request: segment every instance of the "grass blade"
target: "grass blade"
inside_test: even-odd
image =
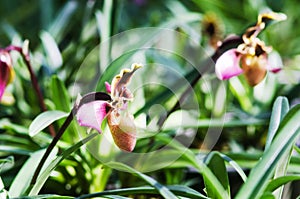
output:
[[[168,188],[162,185],[152,178],[130,167],[124,164],[117,162],[110,162],[106,165],[108,166],[112,166],[113,168],[117,168],[121,170],[126,172],[130,172],[136,175],[152,186],[164,197],[169,199],[176,198],[177,198]]]
[[[297,105],[289,111],[284,118],[281,123],[276,133],[277,134],[274,140],[269,148],[265,152],[263,156],[256,166],[252,169],[249,176],[247,180],[238,193],[236,197],[237,199],[241,198],[245,199],[246,198],[259,198],[263,194],[263,190],[265,189],[270,178],[274,172],[278,163],[283,156],[291,149],[293,145],[295,140],[300,133],[300,122],[299,124],[300,116],[300,105]]]
[[[157,194],[159,193],[157,189],[153,187],[147,186],[142,186],[144,187],[125,188],[121,189],[109,190],[101,192],[88,194],[82,195],[81,196],[76,198],[77,199],[81,199],[97,197],[103,197],[111,195],[128,195],[147,194]],[[178,196],[186,197],[188,198],[203,199],[207,199],[209,198],[196,191],[188,187],[179,185],[175,185],[173,186],[167,186],[168,189]]]
[[[287,98],[283,97],[278,97],[274,103],[272,111],[272,116],[271,114],[270,122],[267,139],[266,142],[265,150],[266,150],[270,147],[271,143],[275,136],[275,134],[278,128],[280,123],[287,112],[288,112],[289,108],[289,104]]]
[[[66,150],[60,155],[53,160],[45,169],[40,175],[36,182],[32,188],[30,188],[29,196],[37,195],[50,175],[53,170],[57,167],[59,163],[71,154],[78,149],[83,145],[99,134],[97,133],[93,133],[95,134],[92,134],[82,140],[81,140]]]
[[[230,197],[230,188],[229,183],[228,176],[224,160],[220,155],[218,152],[211,152],[207,157],[205,163],[206,163],[208,167],[216,177],[223,187],[227,192],[228,196],[229,199]],[[204,175],[204,181],[207,193],[210,198],[217,198],[216,194],[215,196],[215,191],[207,182],[208,180],[206,175]]]
[[[300,180],[300,175],[291,175],[289,176],[282,176],[273,180],[270,182],[265,190],[266,192],[270,191],[268,192],[272,192],[274,191],[278,188],[288,183],[293,181]]]
[[[45,152],[45,149],[36,152],[31,155],[30,157],[25,163],[14,179],[10,187],[9,192],[10,197],[18,197],[24,194],[29,186],[30,185],[30,181],[40,160]],[[53,160],[56,155],[58,151],[57,148],[53,148],[56,150],[53,150],[49,156],[49,157],[44,166],[45,166],[49,165],[51,160]]]

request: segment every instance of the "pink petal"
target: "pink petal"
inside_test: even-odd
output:
[[[83,126],[92,128],[96,130],[100,133],[101,133],[101,125],[103,120],[107,114],[106,109],[106,108],[108,104],[106,101],[96,100],[98,101],[94,101],[81,105],[83,106],[80,106],[77,112],[77,120],[80,126]]]
[[[281,71],[282,69],[283,63],[281,58],[278,52],[274,51],[273,50],[270,54],[269,52],[268,58],[268,62],[266,68],[269,72],[270,71],[274,73],[277,73]]]
[[[1,54],[0,57],[0,101],[2,97],[7,84],[8,84],[9,80],[10,80],[11,70],[10,66],[7,64],[9,64],[7,59],[10,58],[5,54]]]
[[[6,84],[6,82],[2,80],[2,76],[0,80],[0,100],[1,100],[5,90]]]
[[[107,93],[111,93],[111,85],[107,82],[105,82],[105,86]]]
[[[240,54],[235,50],[237,49],[231,49],[222,54],[216,62],[215,69],[216,74],[219,79],[222,80],[228,79],[234,76],[236,76],[242,73],[244,71],[240,68],[239,63],[241,57]]]

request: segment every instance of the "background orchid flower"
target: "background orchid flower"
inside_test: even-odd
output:
[[[101,125],[104,118],[107,117],[108,125],[115,143],[122,150],[131,152],[134,148],[136,143],[136,128],[134,122],[134,116],[127,111],[127,106],[128,102],[133,100],[133,95],[127,86],[134,72],[143,65],[137,64],[133,64],[131,69],[124,69],[117,75],[113,79],[111,85],[106,82],[105,86],[107,91],[110,95],[103,93],[98,93],[99,97],[95,97],[92,99],[94,95],[84,96],[77,105],[76,110],[76,114],[79,125],[89,127],[94,129],[101,133]]]
[[[12,60],[10,55],[8,52],[8,51],[1,49],[0,52],[0,101],[2,97],[6,87],[13,79],[14,77],[14,71],[12,67]]]
[[[271,52],[272,48],[265,45],[265,43],[256,37],[266,26],[271,20],[286,20],[286,15],[279,13],[270,13],[266,14],[260,14],[256,25],[252,27],[248,28],[242,37],[243,41],[237,48],[231,49],[227,51],[216,61],[215,70],[217,77],[222,80],[228,79],[234,76],[239,75],[243,73],[247,81],[250,86],[255,86],[263,80],[268,70],[275,73],[281,70],[280,66],[271,66],[267,56]]]

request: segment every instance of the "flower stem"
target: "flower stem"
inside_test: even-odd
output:
[[[73,110],[72,110],[61,127],[58,132],[55,136],[52,141],[49,145],[45,153],[39,163],[35,171],[31,181],[31,185],[34,185],[36,182],[39,174],[45,162],[53,149],[65,131],[72,121],[73,117]]]
[[[12,46],[9,46],[5,49],[8,51],[14,50],[20,53],[25,63],[30,74],[32,84],[36,94],[37,95],[40,107],[43,112],[48,111],[44,102],[44,98],[40,89],[39,84],[38,86],[38,81],[33,71],[33,69],[30,60],[30,56],[28,52],[24,52],[22,48],[21,47],[10,45]],[[56,132],[52,124],[48,127],[49,129],[49,131],[52,137],[55,137]]]

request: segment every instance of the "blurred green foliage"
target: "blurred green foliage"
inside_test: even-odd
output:
[[[94,91],[104,91],[104,81],[110,81],[124,67],[128,68],[132,62],[142,60],[147,64],[133,79],[131,86],[136,89],[136,99],[130,106],[130,110],[135,114],[141,135],[136,146],[135,153],[146,153],[160,149],[170,143],[170,149],[160,155],[162,167],[152,164],[158,157],[147,156],[148,160],[144,159],[132,159],[130,166],[113,162],[118,160],[127,161],[125,156],[116,149],[113,143],[107,143],[109,131],[107,127],[102,134],[92,139],[94,134],[87,134],[86,129],[73,122],[59,142],[57,150],[39,182],[30,192],[37,194],[55,194],[69,196],[97,193],[102,196],[124,195],[137,198],[181,196],[205,198],[205,195],[222,198],[222,190],[234,197],[239,190],[240,197],[247,190],[253,190],[253,186],[249,183],[241,190],[243,170],[247,173],[256,166],[262,156],[268,164],[267,172],[271,177],[273,169],[270,153],[277,148],[272,145],[274,132],[279,132],[279,136],[284,137],[282,129],[287,128],[291,139],[300,131],[288,128],[298,125],[299,114],[294,113],[300,108],[292,109],[279,128],[274,123],[274,111],[285,105],[274,103],[278,96],[285,96],[290,105],[285,112],[300,102],[300,55],[299,21],[300,15],[297,0],[284,1],[218,0],[163,1],[137,0],[89,0],[85,1],[73,0],[68,1],[48,0],[1,0],[0,5],[0,44],[3,48],[9,45],[22,46],[24,40],[28,39],[30,43],[31,61],[39,82],[48,109],[70,112],[78,95]],[[167,121],[164,128],[159,129],[156,123],[161,115],[173,107],[177,99],[192,80],[190,75],[196,65],[201,70],[207,66],[206,58],[212,55],[215,49],[210,43],[212,39],[204,28],[204,19],[212,13],[216,20],[212,19],[219,31],[218,37],[221,41],[230,34],[241,35],[247,28],[256,23],[258,14],[269,10],[286,13],[288,20],[270,25],[259,37],[280,54],[284,68],[279,74],[268,74],[264,82],[254,88],[249,87],[242,76],[222,82],[215,77],[212,65],[194,87],[194,92],[182,106],[185,121],[177,124],[176,119],[180,111],[174,112]],[[23,181],[22,177],[15,178],[22,167],[30,160],[32,165],[37,164],[41,155],[35,155],[48,146],[52,139],[46,129],[34,136],[29,136],[29,127],[33,120],[41,113],[36,96],[32,88],[30,77],[23,60],[17,53],[12,52],[16,79],[6,90],[8,97],[5,103],[0,104],[0,172],[3,186],[0,180],[0,196],[5,195],[16,181]],[[294,140],[282,147],[291,161],[285,162],[281,159],[282,154],[276,154],[276,163],[289,166],[281,173],[295,176],[270,183],[266,189],[265,196],[285,182],[299,180],[299,172],[300,160],[299,153],[286,153],[292,150]],[[188,147],[183,147],[185,141],[171,142],[178,132],[187,137],[191,133],[195,137]],[[222,132],[212,150],[220,151],[211,153],[207,158],[209,143],[204,143],[204,139],[215,140],[218,132]],[[295,183],[285,194],[289,194],[293,197],[299,194],[298,187]],[[63,123],[63,119],[49,118],[55,120],[54,127],[57,131]],[[157,50],[164,45],[164,41],[170,41],[169,51]],[[163,160],[173,156],[177,157],[171,165]],[[168,84],[154,85],[142,85],[151,81]],[[125,30],[132,38],[120,35],[112,37]],[[264,151],[266,142],[271,145],[269,153]],[[86,148],[81,147],[83,139],[89,140]],[[33,174],[35,167],[28,167],[28,175]],[[268,183],[262,180],[256,184],[266,187]],[[166,86],[177,88],[174,95]],[[19,190],[25,196],[30,189]],[[263,173],[253,173],[251,179]],[[105,51],[105,46],[108,42],[110,47]],[[109,43],[111,37],[117,42]],[[154,27],[154,29],[132,29]],[[164,29],[177,32],[172,34]],[[150,168],[158,166],[158,171]],[[142,170],[151,172],[143,174]],[[110,161],[111,165],[103,164]],[[215,168],[214,162],[219,162]],[[188,81],[181,81],[183,77]],[[198,112],[192,112],[196,108]]]

